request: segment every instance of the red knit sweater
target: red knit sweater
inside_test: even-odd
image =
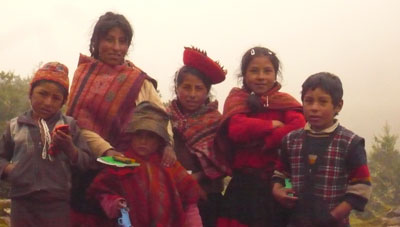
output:
[[[233,161],[232,169],[249,168],[266,168],[267,171],[272,171],[278,157],[278,149],[284,136],[291,131],[297,129],[304,127],[305,121],[303,114],[297,111],[291,110],[284,111],[282,110],[270,110],[266,112],[255,114],[236,114],[231,117],[228,124],[228,137],[235,143],[236,151]],[[285,124],[284,126],[279,128],[273,128],[272,124],[272,120],[278,120]]]

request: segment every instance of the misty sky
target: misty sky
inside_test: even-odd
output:
[[[246,50],[257,45],[265,46],[276,52],[282,63],[283,90],[299,99],[302,82],[310,75],[322,71],[327,71],[337,75],[341,78],[344,88],[344,107],[339,116],[340,123],[366,139],[367,150],[370,150],[374,135],[380,135],[386,121],[390,126],[393,133],[400,135],[400,0],[347,0],[317,1],[305,0],[301,1],[237,0],[158,0],[129,0],[89,1],[67,0],[50,1],[40,0],[33,1],[1,0],[0,29],[0,71],[11,71],[22,76],[31,75],[41,62],[60,61],[69,67],[71,80],[77,63],[79,53],[88,54],[89,41],[93,27],[99,16],[108,11],[124,14],[134,27],[134,39],[127,58],[158,81],[162,98],[165,102],[173,97],[172,81],[175,71],[182,66],[183,47],[193,45],[207,51],[208,55],[222,64],[228,71],[227,80],[213,88],[212,92],[219,101],[221,110],[229,90],[234,86],[238,86],[237,77],[239,70],[241,57]],[[396,147],[400,147],[400,139]]]

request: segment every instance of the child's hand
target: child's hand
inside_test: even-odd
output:
[[[284,125],[284,123],[280,122],[282,121],[276,120],[272,120],[272,124],[273,128],[277,128],[285,126]]]
[[[121,198],[119,199],[118,200],[118,210],[119,210],[123,208],[127,208],[127,204],[125,199]]]
[[[128,207],[125,199],[123,198],[117,198],[113,200],[104,199],[101,201],[101,205],[102,205],[104,211],[108,218],[116,218],[120,216],[120,209]]]
[[[200,186],[199,189],[200,187],[199,192],[199,198],[204,201],[207,201],[208,199],[207,191],[206,193]]]
[[[55,149],[63,151],[72,161],[76,160],[77,156],[77,151],[72,141],[72,138],[70,134],[65,132],[61,130],[57,130],[52,133],[52,142]]]
[[[187,210],[185,212],[185,222],[183,226],[184,227],[198,227],[203,226],[203,224],[200,215],[199,210],[197,206],[197,204],[190,204],[187,206]]]
[[[283,206],[287,208],[293,208],[295,205],[298,199],[299,198],[288,194],[294,194],[295,192],[293,189],[289,188],[284,188],[281,184],[277,183],[275,183],[273,187],[272,193],[275,199]]]
[[[15,164],[13,163],[9,163],[9,165],[8,163],[4,169],[3,174],[4,178],[7,178],[12,171],[15,167]]]
[[[177,158],[175,153],[171,145],[166,145],[163,152],[163,155],[161,163],[164,167],[170,167],[176,162]]]
[[[349,202],[343,201],[332,210],[330,212],[332,219],[339,223],[345,222],[346,217],[348,217],[349,216],[352,209],[353,209],[351,205],[351,204],[347,203]]]

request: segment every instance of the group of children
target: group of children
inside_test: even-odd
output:
[[[186,48],[184,54],[184,65],[177,73],[175,80],[175,90],[177,98],[170,103],[166,111],[152,102],[141,102],[134,106],[132,115],[123,132],[128,144],[117,152],[140,163],[140,167],[130,168],[105,167],[93,180],[83,196],[94,202],[103,212],[102,226],[116,226],[122,210],[127,210],[132,226],[138,227],[157,226],[217,226],[221,227],[293,226],[349,226],[349,214],[352,209],[363,210],[371,194],[371,185],[363,139],[341,125],[336,118],[343,106],[343,91],[340,79],[331,73],[321,72],[308,77],[302,86],[301,99],[302,105],[290,95],[279,91],[281,86],[277,80],[281,65],[275,53],[265,47],[253,47],[242,56],[241,71],[242,87],[232,89],[225,103],[222,116],[217,109],[217,101],[211,102],[209,96],[211,85],[221,82],[225,79],[226,72],[204,52],[194,48]],[[97,154],[91,150],[76,121],[60,111],[67,100],[69,87],[68,68],[61,63],[49,62],[39,69],[31,80],[29,95],[32,109],[10,121],[0,140],[0,179],[11,182],[11,226],[71,226],[70,209],[71,172],[75,169],[88,170],[96,161]],[[161,164],[165,148],[171,145],[169,122],[173,125],[175,142],[174,147],[178,161],[168,167]],[[232,179],[222,197],[222,178],[231,174]]]

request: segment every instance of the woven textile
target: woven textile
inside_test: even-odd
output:
[[[88,196],[97,200],[104,200],[107,196],[111,200],[117,198],[125,198],[128,204],[130,217],[132,225],[136,227],[161,226],[177,227],[183,226],[185,219],[185,211],[189,206],[197,203],[199,192],[199,187],[195,180],[191,177],[181,165],[177,162],[171,167],[167,168],[161,166],[161,157],[160,153],[153,153],[149,158],[145,160],[138,156],[131,149],[124,152],[127,157],[135,158],[141,165],[135,168],[108,168],[103,170],[95,179],[88,191]]]
[[[209,178],[214,179],[224,175],[223,173],[227,171],[226,167],[214,151],[214,138],[221,116],[221,115],[217,109],[218,105],[217,101],[212,102],[204,106],[196,112],[192,114],[183,114],[178,107],[177,100],[173,100],[168,108],[168,112],[170,116],[173,128],[178,131],[180,135],[182,135],[187,147],[191,153],[197,155],[204,172]]]
[[[78,67],[75,73],[71,88],[71,94],[67,106],[67,115],[70,115],[77,119],[80,127],[95,132],[115,146],[116,140],[121,134],[132,116],[132,112],[135,106],[135,101],[142,85],[145,79],[151,79],[142,71],[129,62],[125,64],[112,67],[97,60],[83,55],[81,55],[79,61]]]

